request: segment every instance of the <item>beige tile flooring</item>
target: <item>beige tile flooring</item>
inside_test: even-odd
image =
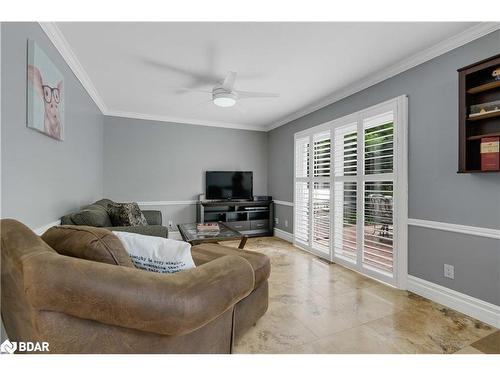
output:
[[[486,324],[414,294],[389,287],[335,264],[328,264],[276,237],[249,238],[245,249],[258,251],[270,256],[272,269],[269,284],[269,310],[235,345],[235,353],[465,353],[499,353],[500,331]],[[225,242],[224,245],[236,247],[239,242]]]

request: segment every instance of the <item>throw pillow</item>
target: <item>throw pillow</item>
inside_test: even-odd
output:
[[[138,268],[152,272],[165,273],[173,273],[193,268],[196,268],[191,255],[191,247],[190,243],[152,236],[141,235],[135,233],[112,231],[121,241],[125,249],[128,253],[134,265]]]
[[[63,226],[56,226],[47,230],[41,237],[48,245],[60,254],[73,257],[110,264],[119,265],[129,267],[134,267],[128,254],[121,242],[112,232],[106,229],[87,226],[81,226],[65,225]]]
[[[70,219],[77,225],[85,225],[97,227],[107,227],[112,226],[107,210],[103,207],[94,203],[93,205],[88,206],[77,212],[72,214]]]
[[[112,203],[108,205],[107,210],[113,226],[144,226],[148,224],[144,216],[137,203],[133,202],[134,203]]]

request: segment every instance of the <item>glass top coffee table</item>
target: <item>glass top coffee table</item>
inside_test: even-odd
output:
[[[197,223],[179,224],[178,227],[183,240],[190,243],[192,245],[197,245],[203,243],[215,243],[223,241],[240,240],[238,248],[243,249],[245,245],[247,238],[246,236],[239,232],[230,228],[223,223],[218,221],[219,228],[219,232],[215,233],[198,232],[197,227]]]

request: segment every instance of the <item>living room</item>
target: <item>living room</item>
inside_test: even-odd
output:
[[[2,352],[117,354],[481,354],[500,354],[500,120],[500,22],[476,22],[461,15],[449,22],[277,22],[189,22],[1,22],[1,130]]]

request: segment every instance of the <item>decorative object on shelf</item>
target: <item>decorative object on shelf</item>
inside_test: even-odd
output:
[[[486,171],[492,171],[500,170],[500,137],[483,137],[481,140],[480,150],[481,156],[481,170]]]
[[[500,66],[498,67],[492,72],[492,76],[494,79],[495,80],[500,81]]]
[[[486,114],[500,111],[500,100],[499,100],[491,102],[478,104],[475,105],[471,105],[470,109],[470,113],[469,117],[474,117]]]
[[[64,140],[64,106],[63,83],[63,76],[43,50],[33,40],[28,40],[27,85],[27,126],[58,140]]]
[[[500,170],[493,161],[494,154],[489,151],[491,145],[485,147],[485,139],[500,138],[500,54],[491,57],[462,68],[458,70],[459,91],[458,120],[458,137],[459,145],[458,173],[472,173],[499,172]]]

